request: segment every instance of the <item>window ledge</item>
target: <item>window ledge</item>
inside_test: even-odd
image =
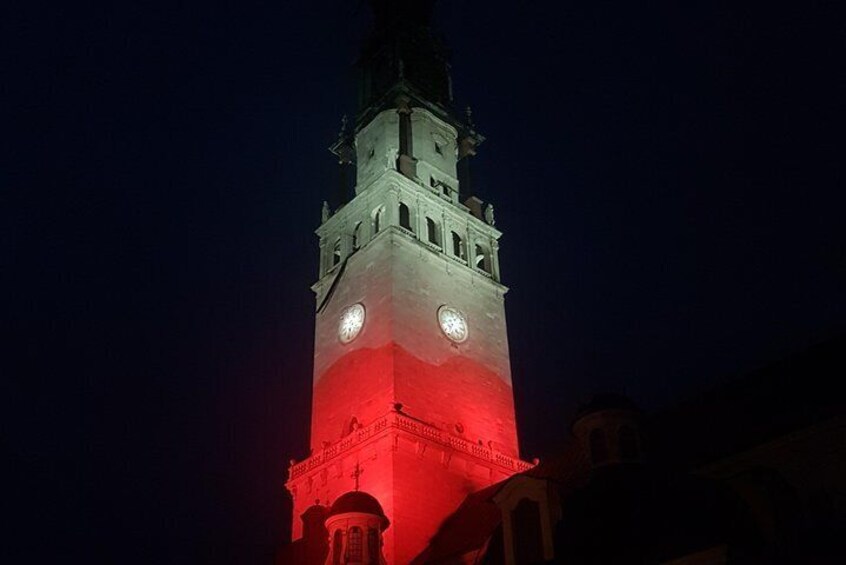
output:
[[[451,254],[446,254],[450,259],[463,265],[468,266],[468,264],[467,260],[461,258]]]

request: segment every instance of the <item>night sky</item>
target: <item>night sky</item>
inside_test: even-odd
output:
[[[356,0],[323,2],[242,1],[229,8],[188,0],[181,2],[66,3],[54,6],[25,2],[0,13],[3,130],[0,164],[4,349],[3,450],[14,476],[4,481],[14,543],[3,545],[13,562],[36,562],[49,556],[129,563],[262,563],[287,533],[289,508],[283,486],[288,460],[307,453],[317,241],[321,202],[336,184],[336,164],[326,148],[335,140],[341,115],[356,112],[351,67],[368,21],[367,4]],[[487,137],[474,164],[480,196],[496,205],[501,254],[521,445],[525,459],[555,452],[579,403],[602,391],[625,392],[647,409],[659,409],[747,371],[843,333],[846,307],[843,212],[843,21],[813,3],[651,2],[636,6],[602,2],[493,2],[444,1],[436,18],[453,51],[453,79],[458,107],[471,105],[478,129]]]

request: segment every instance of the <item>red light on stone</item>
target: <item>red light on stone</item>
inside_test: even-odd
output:
[[[339,358],[318,379],[314,388],[314,409],[312,421],[312,457],[293,466],[288,486],[294,496],[295,539],[301,535],[298,516],[318,498],[325,505],[355,488],[352,472],[357,464],[361,469],[360,488],[378,500],[392,524],[384,533],[384,553],[389,563],[408,563],[422,550],[444,520],[471,493],[530,466],[517,458],[517,439],[511,386],[479,362],[457,353],[439,365],[429,364],[392,342],[382,347],[354,349]]]

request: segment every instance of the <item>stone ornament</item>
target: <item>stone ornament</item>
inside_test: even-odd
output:
[[[488,204],[488,205],[485,209],[484,216],[487,223],[492,226],[495,226],[494,206],[492,204]]]

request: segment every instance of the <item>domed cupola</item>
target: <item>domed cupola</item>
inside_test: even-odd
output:
[[[596,395],[589,403],[581,406],[572,426],[572,431],[588,454],[594,468],[629,462],[638,462],[642,460],[642,439],[640,427],[640,412],[635,403],[623,395],[615,394]]]
[[[391,524],[377,499],[369,494],[359,491],[352,491],[342,495],[331,505],[326,520],[326,527],[329,533],[330,549],[326,564],[331,565],[354,564],[381,565],[386,563],[382,550],[382,532]]]

